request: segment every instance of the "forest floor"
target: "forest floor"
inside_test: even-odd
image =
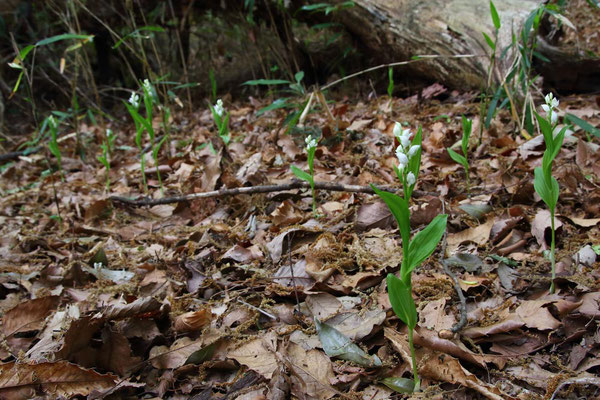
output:
[[[310,189],[202,198],[171,204],[138,206],[111,199],[111,195],[143,197],[139,160],[131,124],[113,127],[118,136],[110,171],[110,194],[104,190],[106,170],[97,162],[74,157],[75,134],[62,140],[64,182],[57,172],[48,176],[45,153],[30,155],[2,167],[0,305],[2,309],[1,398],[25,398],[41,390],[61,396],[113,393],[118,398],[212,399],[307,398],[385,399],[400,396],[379,382],[383,377],[411,377],[405,326],[394,316],[386,293],[385,275],[398,271],[402,256],[398,229],[386,205],[371,193],[316,190],[318,218],[313,217]],[[255,112],[269,102],[227,103],[233,140],[226,148],[217,136],[209,109],[173,116],[169,158],[159,157],[164,197],[149,153],[147,159],[149,193],[152,199],[231,188],[294,182],[290,164],[306,170],[305,135],[322,133],[315,157],[315,181],[349,185],[394,185],[395,141],[392,131],[396,120],[414,131],[421,125],[424,137],[421,169],[411,208],[411,229],[419,230],[441,212],[449,215],[445,242],[413,275],[413,293],[420,314],[416,336],[418,366],[423,382],[418,398],[549,398],[560,385],[578,380],[588,385],[565,385],[560,399],[598,396],[600,272],[596,255],[600,250],[600,156],[598,138],[576,131],[566,140],[553,169],[560,185],[557,224],[557,292],[549,295],[550,263],[544,255],[550,236],[549,212],[533,190],[533,169],[540,164],[544,147],[540,135],[528,140],[517,134],[509,115],[501,112],[479,141],[478,105],[474,94],[451,92],[436,84],[424,90],[421,98],[376,98],[367,102],[339,101],[330,106],[335,124],[321,111],[309,115],[303,128],[286,135],[281,127],[285,114],[277,110],[255,118]],[[314,317],[336,329],[369,354],[363,365],[328,356],[315,329]],[[461,114],[474,119],[470,161],[471,198],[467,194],[464,169],[449,158],[446,149],[461,140]],[[570,112],[598,126],[600,115],[594,96],[561,97],[560,113]],[[451,277],[444,270],[440,261],[448,261],[466,299],[468,324],[453,336],[447,332],[460,319],[460,303]],[[81,126],[88,155],[98,154],[103,131],[96,126]]]
[[[0,165],[0,399],[55,398],[240,399],[480,399],[600,399],[600,137],[575,129],[566,139],[552,169],[560,187],[556,221],[557,261],[556,293],[550,294],[551,271],[548,256],[551,234],[550,213],[533,188],[534,168],[541,165],[544,143],[541,135],[523,135],[507,111],[498,112],[489,129],[480,129],[478,94],[456,92],[435,83],[412,97],[341,98],[309,114],[301,127],[285,133],[283,110],[256,113],[274,99],[225,100],[232,140],[226,147],[218,136],[209,108],[175,112],[169,122],[170,136],[155,164],[150,150],[146,154],[147,193],[143,188],[139,153],[135,144],[135,127],[126,116],[105,126],[79,124],[79,137],[86,159],[79,157],[76,131],[63,124],[60,139],[63,179],[48,149]],[[418,232],[439,214],[448,214],[447,232],[435,253],[413,272],[413,293],[419,317],[415,338],[421,392],[402,395],[384,384],[389,377],[412,378],[406,327],[391,310],[385,279],[388,273],[397,273],[404,256],[394,216],[368,185],[401,188],[393,169],[396,164],[395,121],[415,133],[421,127],[423,134],[421,169],[411,203],[411,229]],[[596,95],[560,96],[559,120],[568,113],[600,127],[600,98]],[[317,216],[312,213],[312,192],[297,181],[289,166],[308,171],[305,140],[310,135],[319,139],[314,164]],[[474,121],[469,153],[470,191],[468,195],[464,168],[450,159],[447,147],[460,148],[463,114]],[[110,161],[110,191],[105,190],[107,170],[96,159],[108,127],[117,134]],[[565,42],[580,43],[597,52],[599,41],[597,28],[565,36]],[[584,28],[598,24],[575,6],[567,16]],[[260,187],[266,185],[284,185],[250,193],[228,193],[224,189]],[[467,324],[452,332],[461,318],[460,293],[465,300]],[[535,105],[543,104],[543,93],[535,93]]]

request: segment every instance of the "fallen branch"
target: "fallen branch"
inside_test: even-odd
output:
[[[461,331],[465,327],[467,323],[467,314],[466,299],[464,295],[460,286],[459,280],[455,274],[451,270],[446,260],[447,236],[448,233],[446,229],[443,236],[442,243],[441,259],[440,262],[443,266],[444,272],[453,280],[454,284],[454,288],[456,292],[459,299],[459,307],[460,317],[458,322],[454,324],[450,330],[451,333],[454,334]],[[443,211],[445,214],[445,203],[446,202],[442,201]]]
[[[109,200],[115,201],[137,206],[149,206],[184,202],[197,199],[215,197],[230,196],[242,194],[250,194],[276,192],[302,188],[309,189],[310,187],[309,182],[295,180],[289,183],[274,185],[251,186],[249,187],[227,188],[214,191],[190,194],[181,196],[169,197],[158,199],[154,199],[145,197],[137,198],[132,198],[121,196],[109,196]],[[322,190],[376,194],[370,186],[352,185],[324,182],[315,182],[315,189]],[[376,187],[380,190],[391,192],[397,192],[402,189],[386,186],[384,187]],[[435,195],[437,194],[415,190],[413,193],[417,196],[428,195]]]

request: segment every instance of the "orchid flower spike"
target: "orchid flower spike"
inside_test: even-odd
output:
[[[316,139],[309,135],[305,140],[307,150],[312,150],[310,149],[316,148],[318,143]]]
[[[220,117],[222,117],[224,110],[223,103],[221,99],[218,99],[216,104],[214,107],[215,113]]]

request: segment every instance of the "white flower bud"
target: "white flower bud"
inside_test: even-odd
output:
[[[401,136],[402,132],[402,127],[400,123],[397,122],[396,121],[393,130],[393,132],[394,136],[399,137]]]
[[[414,185],[415,181],[416,183],[416,178],[412,171],[407,174],[407,184],[410,186]]]
[[[411,146],[408,152],[408,157],[411,158],[419,151],[420,147],[420,145],[415,145]]]

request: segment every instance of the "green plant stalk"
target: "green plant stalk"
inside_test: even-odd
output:
[[[556,277],[555,258],[555,223],[554,219],[555,211],[556,210],[552,209],[550,210],[551,216],[551,248],[550,252],[551,264],[552,277],[550,289],[550,294],[554,294],[555,290],[555,284],[554,282]]]
[[[316,218],[318,216],[316,208],[316,195],[314,179],[314,159],[316,148],[312,148],[308,150],[308,161],[310,177],[311,178],[309,182],[311,187],[312,197],[312,204],[313,214]]]
[[[419,391],[420,387],[420,379],[418,375],[418,372],[415,352],[413,335],[414,333],[412,328],[408,329],[409,348],[410,348],[412,364],[413,378],[415,384],[414,389],[414,391]]]

